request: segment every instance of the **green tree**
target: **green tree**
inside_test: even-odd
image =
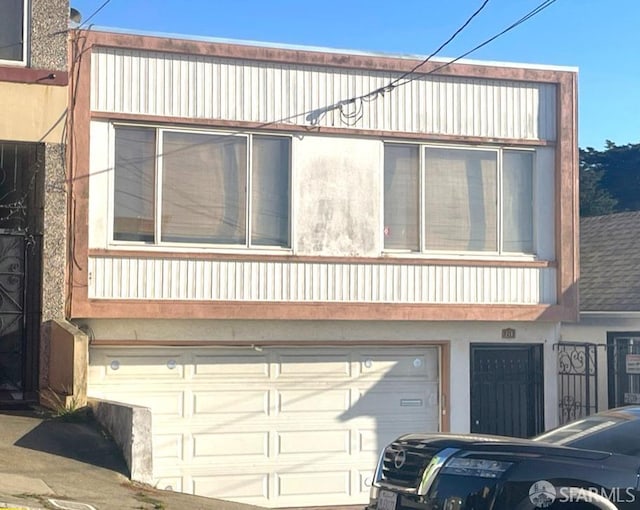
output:
[[[589,165],[585,161],[587,154],[581,148],[580,153],[579,186],[579,192],[580,214],[581,217],[604,215],[613,213],[616,209],[617,201],[601,184],[604,171],[598,164],[593,164]],[[594,151],[588,147],[587,151]]]
[[[613,142],[607,140],[605,148],[602,152],[589,147],[580,151],[580,207],[582,216],[606,214],[617,212],[640,210],[640,144],[617,145]]]

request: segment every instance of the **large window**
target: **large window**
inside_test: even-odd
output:
[[[26,63],[26,30],[27,26],[26,7],[28,4],[27,0],[2,0],[0,3],[0,61],[4,61],[22,63]]]
[[[384,187],[384,237],[386,250],[421,252],[533,253],[534,248],[533,215],[533,152],[522,150],[436,147],[413,144],[385,144]]]
[[[126,126],[116,126],[115,131],[115,180],[113,240],[153,243],[185,243],[234,246],[289,247],[290,213],[290,137],[252,134],[248,135],[194,132]]]

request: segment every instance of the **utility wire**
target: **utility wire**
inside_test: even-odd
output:
[[[555,0],[546,0],[546,1],[500,32],[459,56],[452,60],[447,62],[442,65],[435,68],[424,74],[427,75],[434,73],[464,58],[474,52],[489,44],[495,40],[533,17],[557,1]]]
[[[400,86],[406,85],[422,76],[433,74],[451,65],[483,47],[532,18],[553,4],[557,0],[546,0],[513,23],[498,33],[457,57],[444,63],[425,73],[416,73],[418,69],[424,65],[455,38],[487,4],[488,0],[486,0],[455,33],[436,50],[411,70],[383,86],[361,95],[346,99],[324,108],[309,113],[306,118],[313,124],[317,124],[322,116],[332,110],[339,110],[341,119],[346,124],[351,126],[356,124],[363,117],[363,103],[372,101],[380,95],[391,91]],[[358,103],[354,111],[346,112],[344,107]]]
[[[391,88],[406,78],[412,75],[420,68],[428,62],[455,39],[488,4],[489,0],[485,0],[476,11],[443,43],[434,51],[422,61],[399,77],[391,81],[385,88]]]
[[[92,19],[109,4],[111,0],[105,0],[102,5],[101,5],[85,20],[82,23],[78,28],[82,28],[84,26]]]

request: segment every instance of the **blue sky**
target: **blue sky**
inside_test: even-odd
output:
[[[136,30],[359,50],[396,54],[428,55],[450,36],[481,4],[482,0],[398,0],[394,2],[375,0],[231,0],[112,0],[89,22],[97,26]],[[574,66],[579,68],[579,145],[601,149],[607,139],[617,144],[640,143],[640,2],[636,0],[557,0],[551,6],[535,17],[468,57],[474,59]],[[542,0],[490,0],[484,10],[439,56],[456,57],[492,36],[540,4]],[[79,10],[85,19],[97,10],[106,0],[71,0],[71,6]]]

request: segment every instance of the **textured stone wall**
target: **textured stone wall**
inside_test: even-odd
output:
[[[42,282],[42,321],[64,318],[65,306],[65,269],[67,238],[67,199],[65,177],[65,166],[63,144],[46,144],[45,149],[44,209],[43,253]]]
[[[67,45],[69,14],[69,0],[31,0],[30,61],[30,67],[34,68],[67,71]]]

